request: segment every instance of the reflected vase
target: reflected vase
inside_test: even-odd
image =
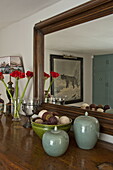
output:
[[[44,92],[44,99],[45,103],[50,103],[50,100],[51,96],[50,91],[49,93],[46,89]]]

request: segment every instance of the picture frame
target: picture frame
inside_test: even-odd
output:
[[[2,56],[4,57],[0,57],[0,72],[2,72],[4,74],[9,74],[14,71],[16,70],[20,71],[25,72],[23,62],[23,60],[21,56]]]
[[[62,98],[64,101],[65,99],[65,104],[69,104],[73,103],[82,102],[83,100],[83,58],[81,57],[66,56],[62,55],[58,55],[50,54],[50,71],[56,72],[60,74],[60,76],[54,80],[54,81],[51,88],[51,95],[55,96],[55,98]],[[52,81],[52,76],[51,79],[50,81]]]

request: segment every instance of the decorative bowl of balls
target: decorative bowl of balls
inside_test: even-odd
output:
[[[67,132],[69,132],[72,124],[72,119],[71,119],[66,116],[61,116],[56,112],[51,112],[46,110],[42,110],[38,113],[38,117],[31,120],[32,128],[37,135],[42,139],[42,137],[45,132],[49,130],[54,129],[54,128],[56,125],[58,129],[63,130]]]

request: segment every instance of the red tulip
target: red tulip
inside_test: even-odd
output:
[[[56,72],[50,72],[51,76],[54,78],[56,78],[60,76],[60,74]]]
[[[3,80],[4,78],[2,71],[1,73],[0,71],[0,80]]]
[[[52,81],[50,83],[49,87],[45,96],[46,98],[48,96],[48,92],[49,92],[52,85],[54,81],[54,78],[56,78],[60,76],[60,74],[56,72],[50,72],[50,74],[52,77]]]
[[[49,79],[50,75],[44,72],[44,76],[46,80],[48,77]]]
[[[33,77],[33,72],[29,71],[27,71],[26,76],[30,78]]]
[[[25,73],[24,73],[20,71],[17,70],[13,71],[11,74],[10,72],[10,76],[11,76],[18,79],[25,78]]]

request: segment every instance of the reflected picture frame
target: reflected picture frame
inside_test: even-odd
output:
[[[56,98],[62,98],[64,101],[65,99],[65,104],[69,104],[73,103],[82,102],[83,100],[83,59],[82,57],[78,57],[62,55],[50,54],[50,71],[56,72],[60,74],[61,75],[57,78],[54,78],[54,81],[51,87],[51,95],[52,95]],[[52,81],[53,78],[51,77],[50,81]]]

